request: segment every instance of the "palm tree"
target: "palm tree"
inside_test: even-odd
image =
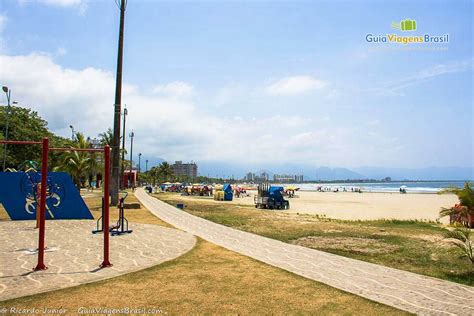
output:
[[[59,166],[53,169],[58,171],[62,170],[68,172],[71,176],[79,191],[82,185],[82,180],[92,172],[97,166],[96,158],[92,157],[90,153],[71,150],[64,153]],[[73,147],[78,148],[90,148],[91,144],[89,140],[85,138],[83,134],[78,132],[76,135],[76,140],[73,145]]]
[[[167,162],[163,162],[159,165],[158,169],[159,175],[164,179],[162,180],[166,181],[170,180],[174,173],[173,170],[172,166]]]
[[[440,217],[450,216],[452,223],[453,219],[456,221],[466,222],[468,227],[473,225],[470,224],[474,222],[474,191],[468,182],[466,182],[463,189],[455,188],[448,188],[440,192],[441,194],[448,193],[452,193],[456,194],[459,200],[459,203],[450,208],[442,208],[440,212]]]
[[[159,170],[157,166],[153,166],[148,172],[153,186],[155,186],[157,181],[159,181]]]
[[[113,140],[113,132],[111,128],[110,127],[104,132],[99,134],[100,144],[103,146],[107,145],[112,146]]]
[[[450,231],[445,232],[445,237],[454,245],[459,248],[463,251],[463,256],[467,256],[473,266],[474,266],[474,242],[471,238],[472,231],[468,228],[457,228]]]

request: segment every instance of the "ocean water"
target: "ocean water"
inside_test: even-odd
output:
[[[345,189],[350,192],[352,188],[361,188],[363,192],[399,192],[400,187],[404,185],[406,188],[407,193],[436,193],[445,188],[450,187],[454,187],[463,188],[465,181],[448,181],[430,182],[420,181],[418,182],[400,182],[378,183],[315,183],[293,184],[294,186],[298,187],[303,191],[316,191],[318,187],[322,187],[329,191],[333,191],[337,188],[341,191]]]

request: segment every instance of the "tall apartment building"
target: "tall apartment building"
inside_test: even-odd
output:
[[[248,172],[244,178],[244,180],[249,181],[254,181],[256,176],[254,173],[250,172]]]
[[[292,182],[299,183],[303,182],[303,175],[294,175],[280,174],[276,174],[273,176],[273,180],[276,182],[284,183],[288,183]]]
[[[182,163],[182,161],[175,161],[175,162],[172,166],[174,175],[177,176],[186,176],[192,178],[196,178],[197,176],[197,171],[198,167],[196,163],[193,162],[189,163]]]

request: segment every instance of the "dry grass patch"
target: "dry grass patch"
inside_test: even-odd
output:
[[[293,241],[290,243],[310,248],[326,250],[341,250],[361,253],[370,254],[377,254],[386,253],[398,250],[399,246],[389,244],[379,240],[353,237],[330,237],[328,238],[320,236],[310,236],[306,237],[303,237]]]
[[[194,249],[181,257],[154,267],[107,280],[52,292],[1,302],[0,307],[34,308],[65,308],[70,313],[77,313],[79,308],[97,308],[101,307],[114,308],[156,308],[170,314],[313,314],[333,315],[374,314],[398,315],[407,313],[330,287],[304,278],[235,253],[200,239]],[[125,210],[127,216],[131,222],[136,222],[169,226],[143,207],[137,210]],[[85,200],[96,219],[100,216],[101,199],[99,191],[97,194],[88,194]],[[133,195],[129,195],[127,202],[138,202]],[[116,219],[118,212],[116,208],[111,208],[111,213]]]
[[[171,314],[324,314],[352,315],[357,314],[381,314],[386,315],[405,314],[397,310],[295,275],[232,252],[204,241],[200,240],[194,249],[180,258],[148,269],[109,280],[34,296],[3,302],[0,306],[34,307],[60,307],[67,308],[69,312],[75,312],[80,307],[155,307]]]
[[[452,245],[445,242],[443,235],[444,229],[440,224],[411,220],[384,220],[356,221],[338,220],[316,215],[288,213],[280,211],[258,210],[250,205],[242,205],[225,202],[211,203],[205,200],[165,193],[156,197],[172,205],[184,202],[186,206],[184,211],[217,223],[252,233],[290,243],[304,243],[305,246],[356,259],[440,278],[469,285],[474,285],[474,272],[469,261],[461,257],[461,252]]]

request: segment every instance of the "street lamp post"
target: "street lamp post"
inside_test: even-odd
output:
[[[144,172],[148,172],[148,159],[145,161],[146,165],[146,171]]]
[[[75,131],[73,125],[68,126],[70,127],[72,135],[71,133],[71,138],[73,142],[75,139]]]
[[[3,86],[2,89],[5,93],[7,97],[7,114],[6,112],[7,118],[5,132],[5,140],[8,141],[9,124],[11,108],[10,101],[11,91],[7,86]],[[7,145],[5,142],[4,146],[3,161],[3,169],[1,170],[5,171],[6,163]]]
[[[129,181],[131,185],[131,181],[130,177],[133,170],[133,144],[134,132],[132,129],[132,131],[129,135],[131,139],[130,152],[130,165],[129,180]]]
[[[124,171],[125,154],[125,150],[126,128],[125,130],[126,122],[126,116],[128,115],[128,111],[125,104],[125,106],[123,114],[123,125],[122,140],[122,144],[121,163],[121,175],[120,179],[123,179]],[[122,187],[122,180],[120,180],[120,187]]]
[[[140,187],[140,180],[139,180],[141,169],[141,159],[142,153],[139,153],[138,156],[139,157],[138,168],[137,181]]]

